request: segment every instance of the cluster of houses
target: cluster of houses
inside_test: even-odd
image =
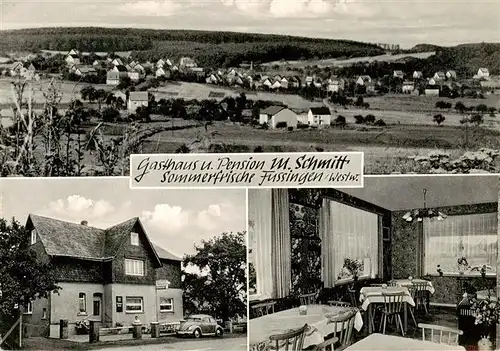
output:
[[[13,62],[14,63],[0,65],[0,71],[2,75],[6,76],[6,75],[14,77],[21,77],[25,78],[29,80],[34,79],[38,81],[39,77],[33,64],[28,65],[19,61]]]

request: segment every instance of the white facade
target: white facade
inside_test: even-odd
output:
[[[307,121],[309,125],[319,125],[317,126],[325,125],[329,126],[331,123],[331,118],[332,118],[331,114],[314,114],[312,110],[309,110],[308,114]]]
[[[264,114],[260,114],[259,119],[259,123],[262,124],[267,123],[270,128],[275,129],[278,123],[282,122],[286,123],[287,127],[291,127],[295,129],[298,123],[298,118],[296,113],[287,108],[286,108],[271,116]]]

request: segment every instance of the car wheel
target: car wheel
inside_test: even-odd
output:
[[[217,327],[216,333],[216,337],[221,337],[223,336],[223,332],[222,329],[218,328]]]
[[[193,336],[198,339],[199,338],[200,338],[202,334],[201,333],[200,329],[196,329],[193,333]]]

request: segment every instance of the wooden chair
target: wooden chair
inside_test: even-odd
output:
[[[333,337],[326,340],[320,344],[315,346],[312,350],[313,351],[326,351],[328,350],[335,351],[335,345],[338,341],[338,339],[337,337]]]
[[[358,311],[357,309],[351,309],[350,311],[337,315],[328,317],[328,321],[327,324],[333,324],[333,330],[335,331],[333,336],[338,339],[338,346],[334,348],[336,351],[343,350],[350,346],[352,342],[353,333],[355,318]]]
[[[358,307],[357,294],[357,293],[353,284],[352,286],[348,286],[347,291],[349,300],[350,300],[352,306],[354,307]]]
[[[369,284],[370,287],[381,287],[384,285],[381,283],[372,283],[374,284]]]
[[[389,286],[397,286],[397,283],[396,282],[391,280],[392,281],[390,281],[386,284]]]
[[[401,318],[401,313],[403,309],[403,305],[404,301],[405,293],[401,293],[383,293],[382,295],[384,299],[384,305],[379,309],[382,314],[380,328],[382,328],[382,333],[385,334],[386,327],[387,321],[389,317],[394,317],[396,322],[396,326],[397,330],[401,329],[401,332],[404,337],[405,334],[403,324]]]
[[[462,330],[436,325],[427,324],[419,323],[418,327],[422,329],[422,340],[426,341],[426,335],[425,331],[430,329],[430,338],[428,341],[441,344],[445,344],[453,346],[458,346],[459,336],[464,335]],[[434,340],[438,337],[438,340]]]
[[[352,304],[350,302],[340,301],[336,301],[331,300],[327,301],[328,305],[332,306],[345,307],[352,307]]]
[[[310,305],[315,304],[316,300],[316,293],[311,293],[307,294],[304,294],[299,296],[301,305]]]
[[[414,312],[415,307],[409,305],[407,306],[414,323],[416,327],[418,326],[416,320]],[[414,286],[412,285],[413,286],[409,286],[408,289],[413,300],[415,301],[415,294],[416,290]]]
[[[428,314],[427,303],[428,296],[427,283],[423,282],[412,282],[412,284],[415,289],[415,294],[413,298],[416,304],[415,309],[417,311],[419,307],[419,306],[423,306],[425,311],[426,315]]]
[[[281,334],[271,335],[269,338],[271,342],[269,349],[272,350],[297,351],[302,351],[306,330],[308,329],[308,325],[306,323],[304,326],[296,330],[294,330]]]
[[[253,312],[256,317],[260,317],[266,315],[274,313],[274,305],[277,303],[274,301],[268,301],[270,302],[265,302],[256,304],[252,306],[251,307]]]

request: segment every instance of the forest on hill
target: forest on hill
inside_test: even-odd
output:
[[[382,54],[383,50],[372,44],[343,40],[320,39],[266,34],[184,30],[163,30],[120,28],[106,28],[87,27],[83,28],[44,28],[1,31],[0,46],[4,52],[15,51],[33,51],[44,50],[67,51],[73,48],[89,52],[104,52],[133,51],[134,58],[155,60],[161,57],[168,57],[176,60],[184,55],[192,57],[204,66],[222,66],[235,65],[245,61],[256,61],[263,62],[283,59],[287,60],[325,58],[346,58],[364,56],[372,56]]]

